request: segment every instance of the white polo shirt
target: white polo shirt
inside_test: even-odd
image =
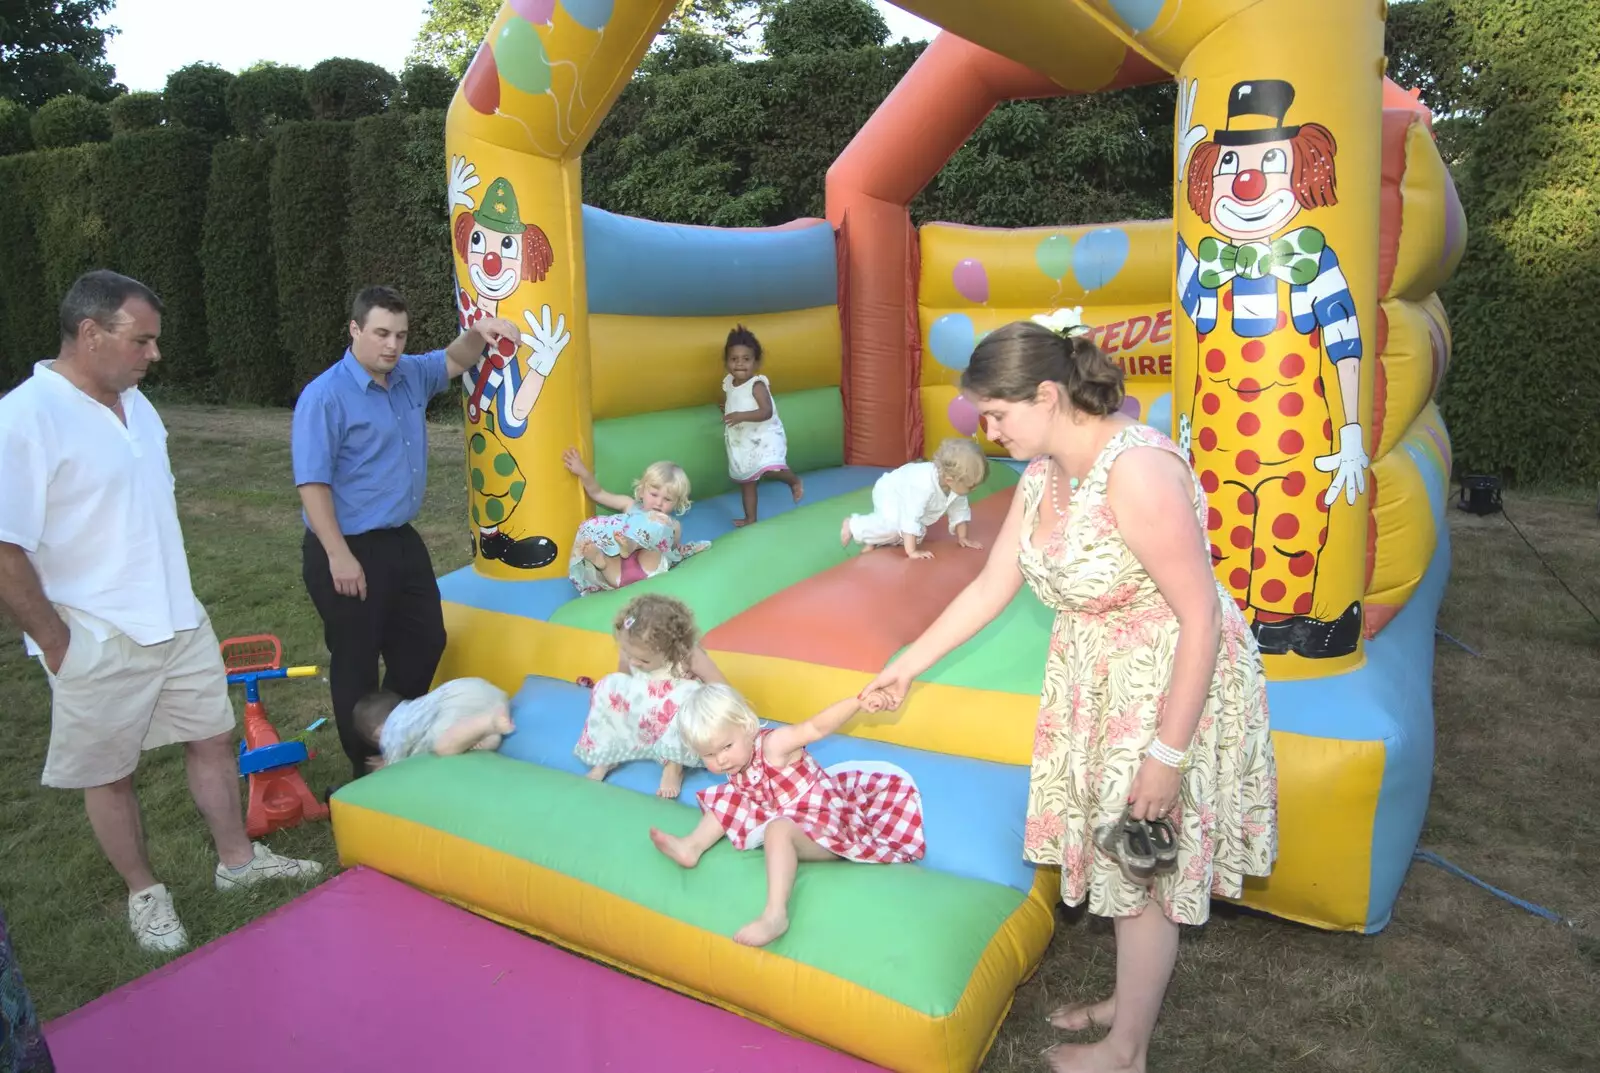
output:
[[[47,599],[80,613],[84,622],[101,641],[120,631],[140,645],[158,644],[199,625],[201,610],[193,592],[174,494],[174,481],[167,453],[167,432],[156,410],[136,387],[120,397],[127,422],[51,368],[54,360],[38,361],[32,377],[0,400],[0,540],[23,547],[39,576]],[[38,645],[27,636],[28,652],[39,655]]]

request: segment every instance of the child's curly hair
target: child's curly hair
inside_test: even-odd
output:
[[[672,496],[675,503],[674,514],[683,515],[691,505],[691,482],[683,468],[672,462],[663,460],[650,464],[632,486],[633,498],[638,499],[642,489],[648,485],[655,485]]]
[[[698,629],[691,611],[683,602],[675,598],[658,594],[644,594],[631,599],[614,619],[614,631],[667,659],[672,666],[687,672],[699,639]]]
[[[744,346],[750,349],[753,354],[755,363],[758,367],[762,360],[763,353],[761,345],[754,333],[742,324],[736,324],[727,337],[724,348],[724,357],[725,363],[729,352],[734,346]]]
[[[936,450],[933,459],[941,475],[948,481],[954,481],[974,488],[988,477],[989,464],[980,447],[969,439],[951,437],[943,441]]]

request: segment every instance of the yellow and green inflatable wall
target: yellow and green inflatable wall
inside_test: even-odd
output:
[[[983,561],[935,538],[933,562],[845,554],[839,519],[866,506],[875,477],[954,435],[977,436],[997,462],[973,498],[976,536],[997,529],[1018,474],[983,437],[957,383],[978,337],[1006,322],[1072,305],[1128,375],[1130,413],[1186,444],[1207,494],[1217,576],[1246,612],[1265,655],[1279,773],[1280,852],[1274,875],[1247,888],[1245,904],[1317,927],[1372,932],[1385,926],[1422,826],[1432,773],[1432,630],[1450,564],[1444,507],[1450,444],[1433,398],[1451,353],[1448,321],[1436,293],[1460,258],[1466,226],[1423,105],[1383,77],[1382,4],[1304,4],[1294,0],[1016,0],[1001,12],[962,0],[904,2],[944,30],[829,171],[827,219],[731,231],[631,219],[582,205],[580,154],[675,4],[668,0],[511,0],[499,12],[449,111],[446,161],[459,315],[509,317],[524,333],[463,377],[473,565],[441,579],[450,639],[440,676],[483,675],[514,693],[518,728],[497,754],[407,761],[342,789],[333,800],[340,855],[630,971],[899,1071],[974,1070],[1052,936],[1056,877],[1022,861],[1021,832],[1049,616],[1026,589],[992,624],[927,674],[898,714],[860,719],[816,749],[821,760],[886,759],[913,771],[923,792],[929,853],[918,865],[803,869],[788,935],[760,951],[730,941],[763,900],[762,860],[721,846],[689,873],[654,853],[645,831],[693,827],[696,772],[677,802],[657,799],[650,765],[631,765],[597,785],[572,755],[593,680],[616,668],[612,619],[635,592],[671,593],[693,608],[713,660],[768,720],[796,721],[851,693],[934,619]],[[999,101],[1101,91],[1176,79],[1174,218],[1016,231],[911,222],[906,206]],[[617,492],[663,457],[685,466],[694,486],[683,537],[713,544],[660,577],[579,599],[565,574],[574,530],[594,509],[560,460],[571,444]],[[725,465],[720,417],[723,338],[739,322],[756,331],[805,498],[763,484],[758,525],[734,528],[743,508]]]

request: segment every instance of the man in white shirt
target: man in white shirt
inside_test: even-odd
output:
[[[309,877],[322,869],[316,862],[285,858],[248,839],[243,821],[233,734],[235,719],[217,637],[192,590],[162,420],[137,386],[158,354],[162,303],[144,284],[112,272],[96,270],[75,281],[60,305],[62,340],[58,358],[37,363],[32,377],[0,400],[0,600],[23,630],[28,651],[43,664],[53,692],[51,736],[41,782],[48,786],[82,790],[91,826],[104,853],[129,886],[129,924],[142,948],[171,952],[188,943],[166,887],[154,879],[146,853],[133,777],[142,751],[181,742],[186,751],[189,787],[218,847],[215,888],[232,891],[267,879]]]

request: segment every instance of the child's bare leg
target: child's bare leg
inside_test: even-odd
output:
[[[653,574],[660,565],[662,553],[654,549],[638,551],[636,560],[640,569],[647,577]]]
[[[694,868],[703,854],[724,836],[723,828],[713,815],[703,812],[699,824],[688,836],[673,836],[652,827],[649,832],[650,839],[659,851],[684,868]]]
[[[800,477],[786,468],[769,474],[774,478],[787,485],[790,489],[795,502],[799,502],[803,495],[803,482]]]
[[[852,539],[852,535],[850,525],[850,520],[847,516],[842,523],[840,534],[841,543],[841,547],[848,548]]]
[[[614,770],[617,765],[607,763],[603,763],[592,766],[586,777],[592,780],[599,781],[603,781],[610,772]]]
[[[768,886],[767,904],[761,916],[739,930],[734,937],[735,942],[750,946],[765,946],[780,937],[788,928],[787,906],[796,876],[798,861],[825,861],[838,859],[837,855],[819,846],[790,820],[775,820],[766,828],[764,841]]]
[[[621,561],[619,557],[606,555],[598,546],[591,542],[587,542],[580,550],[583,557],[597,569],[610,587],[614,589],[620,587],[621,573]]]
[[[683,776],[683,766],[675,762],[668,761],[663,763],[663,772],[660,784],[657,791],[657,796],[668,799],[676,799],[682,790]]]
[[[741,498],[744,514],[743,519],[736,519],[733,523],[735,527],[742,527],[753,523],[757,520],[758,498],[757,492],[758,488],[756,480],[741,484]]]

